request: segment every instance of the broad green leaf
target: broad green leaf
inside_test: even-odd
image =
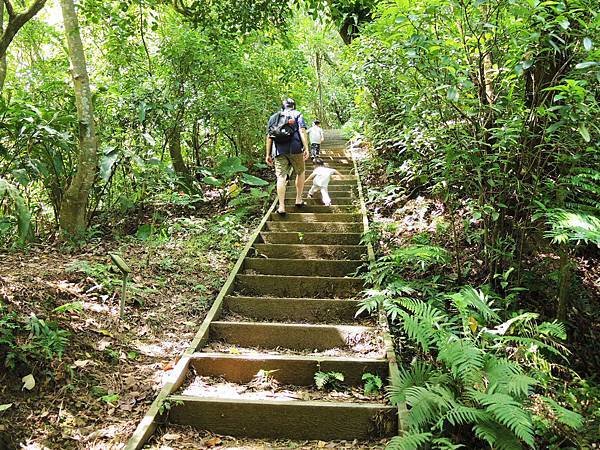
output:
[[[113,147],[108,147],[105,151],[100,161],[99,170],[99,174],[102,179],[106,182],[110,177],[113,168],[118,158],[118,151]]]
[[[142,134],[143,137],[149,145],[154,146],[156,143],[155,139],[148,133],[147,132]]]
[[[265,186],[269,184],[269,182],[258,177],[245,173],[241,176],[241,181],[245,184],[252,186]]]
[[[590,142],[591,138],[589,131],[585,125],[581,124],[578,128],[579,133],[580,133],[583,138],[585,142]]]
[[[203,183],[214,186],[219,187],[221,187],[223,184],[224,183],[220,180],[214,177],[210,176],[206,177],[205,176],[202,180]]]
[[[599,63],[592,61],[588,61],[586,62],[580,63],[575,66],[576,69],[584,69],[592,67],[599,65]]]
[[[447,98],[450,100],[455,102],[458,101],[459,97],[459,93],[458,89],[454,86],[450,86],[448,89],[447,94]]]
[[[215,173],[226,177],[230,177],[238,173],[243,172],[247,172],[248,168],[241,164],[241,159],[238,157],[230,157],[220,163],[218,167],[216,168]]]
[[[593,46],[593,42],[589,37],[585,37],[583,40],[583,45],[585,49],[585,50],[589,51],[591,50]]]
[[[0,412],[2,412],[9,409],[11,406],[12,408],[13,403],[10,403],[6,404],[0,404]]]

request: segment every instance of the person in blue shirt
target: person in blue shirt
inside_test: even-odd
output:
[[[308,141],[306,134],[306,125],[302,114],[295,109],[296,105],[294,99],[288,98],[283,103],[281,110],[272,115],[269,119],[267,129],[265,162],[270,166],[274,166],[277,179],[277,192],[279,203],[277,213],[285,216],[285,197],[288,175],[291,167],[295,176],[296,196],[295,207],[302,208],[305,204],[302,198],[305,179],[305,160],[309,158]],[[289,135],[283,140],[277,136],[279,131],[284,125]]]

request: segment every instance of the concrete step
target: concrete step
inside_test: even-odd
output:
[[[344,383],[349,386],[360,386],[364,383],[361,378],[364,373],[369,373],[380,376],[381,380],[386,380],[389,376],[387,359],[336,357],[289,355],[272,355],[264,354],[242,355],[234,355],[218,353],[194,353],[191,359],[191,364],[199,376],[222,377],[229,382],[240,383],[249,383],[260,370],[273,371],[271,376],[281,384],[300,386],[314,386],[314,374],[318,371],[334,371],[343,373],[345,378]]]
[[[334,206],[339,205],[353,205],[358,207],[358,195],[353,197],[339,197],[333,200]],[[323,204],[320,195],[315,195],[314,199],[307,198],[305,194],[303,197],[304,202],[308,205],[323,206]],[[293,207],[295,202],[295,194],[286,196],[285,202],[286,206]]]
[[[306,232],[347,233],[361,233],[364,231],[364,227],[362,223],[338,222],[302,222],[280,221],[268,221],[265,228],[269,231]]]
[[[328,187],[328,192],[358,192],[357,185],[331,185],[331,183]],[[288,185],[286,192],[289,193],[296,193],[296,188],[292,185]],[[308,192],[313,184],[309,183],[304,185],[303,192]]]
[[[344,349],[350,349],[354,342],[367,339],[374,333],[374,328],[354,325],[334,325],[287,323],[214,321],[210,323],[209,334],[210,341],[217,341],[242,347],[276,348],[281,347],[294,350],[316,350],[321,351],[335,348]]]
[[[341,277],[295,276],[265,275],[249,275],[239,274],[235,277],[234,286],[234,292],[239,295],[248,296],[288,297],[301,298],[352,298],[357,296],[363,288],[363,281],[357,278]]]
[[[281,244],[298,244],[302,243],[309,244],[334,245],[359,245],[362,235],[359,233],[324,233],[308,232],[304,233],[300,232],[261,232],[260,235],[264,243]]]
[[[362,223],[362,215],[357,213],[328,213],[292,212],[288,212],[285,216],[273,212],[270,217],[270,221],[308,222],[358,222]]]
[[[245,258],[241,271],[245,274],[281,275],[302,276],[310,276],[316,274],[327,277],[331,276],[338,277],[342,277],[353,274],[360,267],[366,262],[358,260],[307,259],[293,259],[261,258]]]
[[[263,321],[287,321],[321,323],[352,323],[359,308],[359,301],[347,299],[324,299],[257,297],[245,297],[227,296],[224,300],[224,310],[239,314],[252,320]]]
[[[318,259],[341,260],[345,259],[356,260],[360,260],[366,256],[367,250],[365,246],[355,245],[312,245],[304,244],[255,244],[256,253],[267,258],[290,259]]]
[[[308,205],[308,204],[301,208],[296,207],[292,201],[291,205],[286,207],[287,213],[353,213],[357,214],[360,212],[358,206],[348,205],[334,205],[330,206],[320,205]]]
[[[337,170],[343,175],[356,175],[354,172],[354,168],[346,165],[343,166],[335,169]],[[306,167],[306,172],[307,176],[311,174],[313,170],[314,169]],[[328,166],[326,167],[330,167],[332,166]]]
[[[357,403],[302,401],[227,399],[221,398],[181,396],[170,396],[167,400],[171,406],[169,412],[169,421],[176,424],[189,425],[201,430],[208,430],[214,433],[239,437],[295,439],[304,440],[313,439],[326,440],[343,439],[348,440],[359,439],[364,440],[397,434],[397,408],[377,403]]]
[[[345,190],[341,191],[329,191],[329,196],[335,205],[335,200],[349,198],[358,200],[358,195],[355,191],[349,190]],[[285,199],[291,199],[296,200],[296,195],[295,191],[293,192],[286,192]],[[314,195],[314,199],[320,199],[322,194],[318,193]],[[307,199],[307,191],[305,191],[302,196],[303,200]]]

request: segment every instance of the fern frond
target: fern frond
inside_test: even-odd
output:
[[[528,396],[531,392],[531,387],[538,384],[537,380],[524,374],[513,374],[506,385],[506,389],[509,394],[516,396]]]
[[[459,339],[440,344],[437,360],[446,364],[451,370],[454,376],[461,379],[470,381],[484,367],[484,351],[476,346],[470,341],[466,339]]]
[[[411,433],[409,432],[402,436],[394,436],[386,447],[386,450],[417,450],[424,445],[430,442],[432,437],[432,433],[427,433],[423,432],[419,433]]]
[[[489,414],[480,409],[463,405],[456,405],[438,420],[438,426],[441,426],[446,420],[453,426],[463,425],[471,423],[471,424],[475,424],[481,421],[490,419]]]
[[[519,403],[510,395],[499,393],[488,394],[470,390],[468,395],[485,407],[486,411],[490,412],[496,421],[510,429],[516,436],[528,445],[534,447],[534,438],[533,425],[531,419],[531,415],[524,409],[523,405]]]
[[[411,408],[406,416],[406,420],[409,426],[414,429],[419,429],[423,426],[429,423],[435,422],[438,416],[445,413],[452,405],[451,393],[447,390],[438,386],[437,389],[415,386],[405,389],[405,394],[406,402]]]
[[[499,450],[522,450],[522,445],[516,437],[505,427],[491,420],[477,423],[473,428],[475,435],[480,439],[487,441],[492,448]]]
[[[433,447],[431,447],[435,450],[457,450],[461,448],[465,448],[465,445],[461,444],[454,444],[450,439],[446,438],[437,438],[432,440]]]
[[[578,413],[570,410],[563,407],[559,404],[553,399],[545,396],[539,397],[549,406],[556,415],[559,422],[571,428],[576,430],[581,428],[583,424],[583,417]]]
[[[423,351],[428,352],[431,347],[434,343],[434,331],[433,324],[424,320],[419,316],[411,315],[402,310],[398,311],[401,320],[400,324],[410,339],[414,340],[421,345]]]
[[[415,244],[397,249],[385,259],[388,261],[393,261],[398,267],[405,268],[410,268],[410,266],[419,265],[421,270],[425,270],[425,268],[434,264],[448,264],[451,260],[449,252],[441,247],[428,245],[419,245]]]
[[[517,336],[496,336],[495,340],[506,342],[510,342],[529,349],[535,349],[533,350],[541,349],[545,350],[555,355],[564,358],[566,361],[566,358],[562,352],[553,346],[547,344],[537,339],[527,337]]]
[[[468,317],[470,311],[477,312],[486,321],[492,320],[499,321],[500,319],[496,312],[491,307],[491,302],[483,292],[475,290],[473,287],[469,286],[464,288],[459,292],[448,296],[453,304],[464,317]]]
[[[535,330],[538,334],[549,337],[554,339],[565,340],[567,337],[565,325],[561,322],[556,321],[550,322],[544,322],[536,326]]]

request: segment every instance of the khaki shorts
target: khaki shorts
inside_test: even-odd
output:
[[[288,175],[290,166],[294,169],[292,175],[299,175],[305,172],[305,163],[303,153],[299,153],[295,154],[279,155],[274,158],[274,163],[276,175],[279,178],[284,178]]]

